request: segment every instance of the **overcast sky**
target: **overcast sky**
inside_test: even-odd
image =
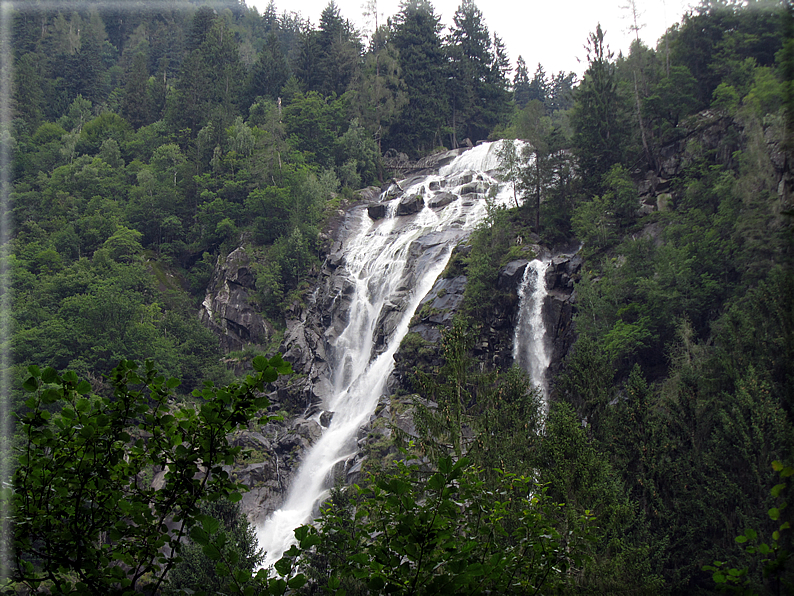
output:
[[[475,0],[491,33],[495,32],[504,40],[513,66],[519,54],[523,57],[532,76],[539,61],[548,75],[562,70],[576,72],[580,77],[586,67],[586,55],[583,47],[589,34],[599,22],[606,33],[606,41],[616,56],[621,49],[625,54],[634,35],[629,30],[628,11],[621,8],[628,0],[545,0],[532,2],[525,0]],[[658,39],[670,25],[679,21],[690,5],[689,0],[636,0],[640,11],[641,37],[648,46],[655,47]],[[276,0],[277,12],[294,11],[318,25],[321,12],[330,0]],[[363,0],[335,0],[342,16],[354,22],[359,29],[364,28]],[[431,0],[444,26],[450,25],[460,0]],[[399,0],[378,0],[379,22],[399,11]],[[255,7],[262,13],[269,0],[246,0],[246,5]]]

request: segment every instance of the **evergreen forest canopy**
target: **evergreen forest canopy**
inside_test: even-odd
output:
[[[611,53],[608,33],[593,23],[585,77],[529,69],[521,56],[514,71],[499,36],[488,29],[475,3],[464,0],[446,32],[428,1],[411,0],[365,41],[331,1],[316,25],[271,3],[262,15],[238,2],[183,2],[164,7],[75,5],[63,12],[35,2],[16,5],[12,23],[14,74],[12,115],[4,130],[13,159],[8,207],[14,231],[3,256],[13,301],[5,348],[13,352],[11,406],[20,418],[14,445],[52,445],[54,428],[73,428],[75,416],[90,416],[96,430],[109,424],[122,394],[132,400],[119,425],[134,425],[154,398],[193,404],[213,429],[229,430],[263,404],[249,394],[287,367],[248,352],[225,355],[195,316],[218,259],[242,245],[253,255],[257,307],[282,331],[286,311],[312,284],[327,246],[322,230],[339,209],[357,199],[357,189],[387,181],[389,157],[403,152],[412,158],[486,139],[528,140],[523,153],[503,147],[501,176],[516,189],[516,207],[495,212],[470,241],[471,251],[451,265],[467,276],[464,315],[444,341],[445,366],[434,376],[421,376],[415,389],[476,434],[480,443],[464,458],[459,444],[445,442],[428,410],[421,446],[437,463],[429,470],[405,464],[382,471],[359,496],[335,495],[318,530],[303,529],[299,546],[279,569],[285,583],[256,584],[249,575],[257,557],[208,546],[218,536],[217,511],[199,499],[180,501],[190,537],[212,561],[224,561],[235,589],[367,592],[438,593],[490,588],[495,593],[711,593],[719,583],[757,593],[785,593],[792,588],[790,482],[784,479],[794,460],[794,278],[792,274],[792,139],[794,39],[789,1],[703,2],[650,49],[637,39],[626,56]],[[541,425],[532,391],[514,370],[465,375],[475,368],[470,337],[501,298],[495,283],[499,268],[514,256],[511,240],[531,233],[547,245],[577,239],[583,243],[584,271],[576,286],[576,341],[554,384],[551,412]],[[130,534],[137,546],[113,560],[129,567],[133,553],[148,557],[130,586],[120,574],[80,576],[79,565],[107,565],[111,559],[81,560],[64,577],[96,591],[138,588],[174,563],[157,563],[158,538]],[[178,433],[197,429],[189,407],[174,416],[187,422],[139,467],[115,462],[120,485],[179,449]],[[65,559],[29,558],[19,580],[64,565]],[[234,380],[223,356],[255,366],[255,380]],[[207,462],[238,456],[192,435]],[[455,501],[477,503],[494,532],[484,534],[471,507],[458,517]],[[537,502],[518,506],[529,478],[542,485]],[[184,568],[171,574],[173,590],[198,585]],[[117,449],[141,436],[117,428],[116,442],[99,447]],[[239,487],[221,483],[204,501],[234,496]],[[152,510],[138,505],[154,495],[143,490],[130,503],[130,516]],[[131,362],[148,359],[161,371],[136,373]],[[39,547],[16,536],[21,557]],[[194,468],[187,467],[178,487],[192,486]],[[505,545],[506,559],[487,549],[493,540]],[[482,544],[463,548],[466,536],[478,535]],[[390,543],[373,539],[378,522]],[[37,460],[25,459],[17,470],[35,469]],[[303,576],[291,565],[301,550]],[[93,433],[79,430],[85,450]],[[513,508],[498,495],[516,494]],[[422,575],[431,561],[439,573]]]

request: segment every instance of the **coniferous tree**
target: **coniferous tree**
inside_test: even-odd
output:
[[[415,156],[431,150],[440,144],[446,109],[445,92],[446,82],[443,67],[443,55],[439,33],[439,17],[435,15],[432,5],[425,0],[413,0],[404,4],[395,19],[394,43],[399,52],[399,60],[409,101],[390,130],[384,146],[409,153]]]
[[[147,55],[140,53],[135,56],[132,69],[128,77],[124,92],[124,99],[122,105],[122,114],[132,126],[136,129],[150,122],[149,109]]]
[[[544,69],[539,62],[533,77],[529,84],[529,100],[537,100],[545,104],[548,98],[549,86]]]
[[[302,91],[310,91],[320,89],[322,82],[322,75],[319,70],[318,66],[321,52],[317,32],[307,25],[303,28],[299,34],[298,48],[292,69]]]
[[[253,66],[247,82],[247,105],[252,104],[256,97],[262,96],[274,99],[278,98],[282,88],[287,81],[290,75],[289,67],[284,54],[281,49],[280,43],[276,33],[272,30],[267,36],[265,46],[259,55],[256,62]]]
[[[570,109],[573,105],[573,89],[576,77],[575,73],[571,72],[567,73],[561,71],[553,76],[550,84],[549,95],[546,102],[547,108],[551,113],[558,111]]]
[[[447,51],[449,63],[452,143],[456,147],[463,138],[468,138],[473,142],[485,139],[506,112],[508,99],[507,90],[506,55],[503,44],[495,37],[493,41],[484,22],[482,13],[472,0],[464,0],[453,17],[454,26],[448,39]]]
[[[624,146],[625,130],[622,116],[624,109],[621,99],[617,91],[617,81],[614,64],[612,60],[613,55],[604,41],[604,33],[599,24],[594,32],[589,35],[587,50],[589,65],[582,83],[578,89],[572,120],[574,131],[574,145],[578,156],[586,192],[597,194],[601,184],[601,178],[614,164],[622,161]]]
[[[43,56],[32,53],[22,54],[16,64],[14,75],[15,80],[14,91],[14,111],[16,116],[24,119],[32,128],[38,125],[43,115],[42,105],[44,100],[44,94],[42,89],[44,80],[41,71],[41,65],[44,60]]]
[[[530,82],[526,65],[523,57],[519,55],[517,60],[516,73],[513,82],[513,98],[516,104],[520,108],[524,108],[530,99]]]
[[[201,39],[200,45],[188,53],[183,63],[175,91],[169,98],[167,118],[177,129],[189,128],[193,136],[212,118],[220,131],[232,122],[238,111],[237,105],[244,71],[233,34],[228,29],[224,20],[218,18],[206,23],[207,11],[199,11],[194,19],[191,46]]]
[[[332,0],[324,10],[321,15],[318,37],[321,52],[319,66],[321,74],[321,87],[317,90],[326,96],[335,93],[338,97],[345,92],[359,65],[359,59],[361,51],[361,44],[359,38],[349,22],[342,19],[339,9]]]
[[[350,85],[351,92],[348,100],[352,115],[358,118],[360,123],[372,133],[378,144],[380,153],[382,153],[381,139],[388,136],[391,125],[398,117],[400,112],[407,102],[407,95],[396,48],[393,43],[387,43],[389,33],[387,27],[383,26],[373,34],[372,50],[366,55],[363,65]]]

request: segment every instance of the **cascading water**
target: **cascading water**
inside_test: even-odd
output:
[[[546,328],[543,318],[543,304],[548,293],[545,278],[545,274],[550,262],[536,259],[526,266],[522,280],[519,286],[519,314],[514,336],[513,351],[513,359],[518,366],[529,374],[532,384],[540,389],[544,405],[548,409],[546,372],[550,363],[550,357],[546,335]]]
[[[348,215],[358,219],[357,227],[344,246],[344,266],[353,290],[347,326],[330,349],[334,395],[324,407],[335,414],[323,435],[307,453],[281,508],[273,513],[257,531],[260,546],[267,552],[265,567],[272,566],[294,541],[293,529],[309,521],[318,503],[326,494],[334,466],[351,458],[357,451],[355,439],[358,430],[374,412],[394,363],[393,356],[408,331],[410,321],[421,301],[445,267],[454,246],[474,229],[487,215],[486,196],[498,183],[487,172],[498,167],[497,144],[484,144],[462,154],[435,175],[423,177],[403,188],[403,197],[422,195],[426,204],[420,212],[409,216],[396,216],[399,198],[392,200],[385,219],[372,222],[363,206]],[[376,350],[378,333],[384,333],[384,315],[392,315],[384,350]],[[455,199],[433,210],[429,207],[440,193],[450,193]],[[496,205],[505,205],[512,201],[512,192],[505,187],[495,197]]]

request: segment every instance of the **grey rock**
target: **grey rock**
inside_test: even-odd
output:
[[[387,212],[387,205],[382,203],[372,203],[367,206],[367,212],[370,218],[374,220],[380,219],[386,216]]]
[[[396,211],[396,215],[400,216],[416,214],[424,208],[424,200],[422,196],[418,194],[409,197],[405,197],[399,201]]]
[[[446,192],[442,192],[435,195],[428,200],[428,206],[432,209],[437,209],[445,206],[455,201],[457,198],[454,194]]]
[[[497,287],[501,289],[510,288],[517,288],[523,277],[525,269],[528,263],[529,262],[523,259],[521,260],[512,261],[500,270],[497,281]]]
[[[199,320],[219,337],[220,343],[225,352],[241,350],[247,346],[264,346],[269,342],[274,329],[257,311],[252,304],[251,299],[255,290],[255,283],[250,260],[245,250],[241,247],[232,252],[224,259],[219,257],[199,313]]]
[[[359,200],[367,201],[368,202],[377,201],[381,193],[381,188],[374,186],[370,186],[365,188],[358,191],[356,195]]]
[[[662,212],[666,212],[672,210],[673,199],[672,195],[668,193],[662,193],[657,196],[657,202],[656,207],[658,211]]]

